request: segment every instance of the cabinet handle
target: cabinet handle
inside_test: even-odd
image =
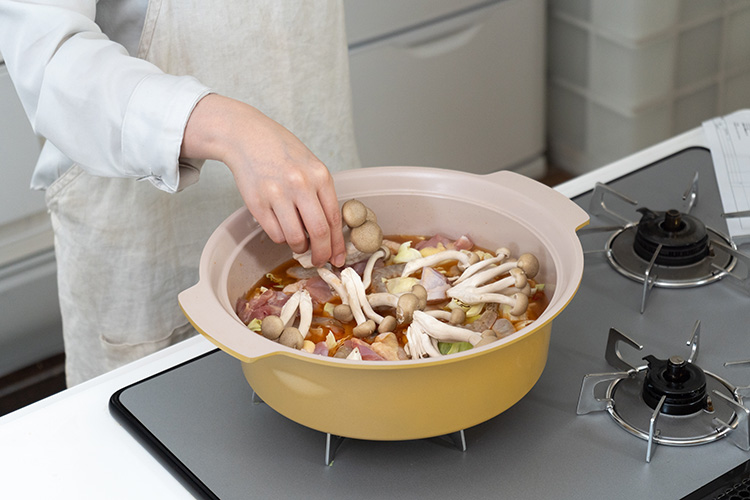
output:
[[[451,52],[469,43],[482,28],[482,24],[474,24],[464,27],[456,28],[406,43],[395,44],[396,46],[407,51],[416,57],[423,58],[428,58],[440,56]]]

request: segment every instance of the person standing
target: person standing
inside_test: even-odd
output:
[[[232,212],[245,204],[274,242],[288,244],[295,253],[311,248],[315,264],[343,264],[344,245],[338,206],[330,171],[359,167],[353,132],[346,42],[342,1],[255,0],[251,1],[165,0],[51,0],[44,3],[9,0],[0,3],[0,51],[35,131],[46,141],[32,179],[32,188],[45,190],[54,231],[68,385],[74,385],[195,334],[177,305],[177,293],[196,282],[200,253],[211,232]]]

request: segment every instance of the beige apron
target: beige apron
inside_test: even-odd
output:
[[[74,165],[46,191],[55,235],[68,384],[73,385],[186,338],[194,333],[177,305],[177,293],[197,282],[197,268],[204,243],[221,221],[242,204],[229,170],[218,162],[205,163],[198,183],[176,194],[163,193],[148,182],[129,179],[94,177]],[[170,74],[193,75],[219,93],[249,102],[292,131],[332,170],[359,167],[352,131],[348,67],[342,4],[338,1],[262,0],[258,1],[150,0],[138,54]]]

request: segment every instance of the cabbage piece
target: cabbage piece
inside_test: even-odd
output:
[[[397,295],[400,295],[411,291],[413,286],[421,281],[419,279],[412,277],[398,277],[385,280],[386,288],[389,293]]]
[[[261,326],[262,320],[261,320],[257,318],[253,318],[247,325],[248,329],[255,332],[260,332],[261,330]]]
[[[467,342],[456,342],[452,343],[448,342],[438,342],[438,349],[440,353],[444,355],[453,354],[467,350],[473,347],[471,343]]]
[[[393,262],[397,264],[404,263],[423,257],[419,250],[411,248],[411,243],[412,242],[408,241],[401,244],[397,253],[393,258]]]

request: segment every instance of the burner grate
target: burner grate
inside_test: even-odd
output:
[[[634,367],[622,358],[618,344],[623,343],[642,351],[642,346],[615,328],[610,328],[605,357],[610,365],[625,371],[586,375],[582,384],[576,413],[581,415],[596,411],[607,411],[618,425],[633,435],[647,441],[646,461],[650,463],[655,445],[688,446],[706,444],[727,436],[737,447],[750,451],[750,429],[748,417],[750,412],[743,404],[736,387],[716,375],[692,365],[697,361],[701,322],[697,321],[689,342],[690,356],[686,361],[678,355],[671,358],[673,364],[682,367],[690,366],[690,371],[700,386],[705,381],[705,398],[687,412],[683,406],[677,413],[664,405],[669,394],[664,393],[655,405],[644,397],[645,383],[654,374],[648,373],[652,368],[661,369],[660,360],[651,356],[643,357],[650,362],[647,366]],[[605,398],[596,397],[596,387],[603,383],[608,383]],[[686,383],[686,389],[696,388],[694,383]],[[678,376],[686,375],[678,369]]]
[[[588,226],[578,231],[579,235],[609,232],[613,233],[597,253],[604,253],[610,265],[617,273],[642,284],[640,313],[644,313],[648,297],[653,287],[670,288],[683,288],[704,286],[728,276],[735,278],[750,295],[750,258],[737,250],[736,245],[724,234],[703,224],[699,219],[689,214],[698,199],[698,172],[694,173],[688,190],[683,194],[683,211],[672,208],[664,212],[658,212],[642,207],[634,209],[642,214],[639,222],[632,221],[621,213],[622,204],[637,207],[638,202],[605,184],[597,183],[590,199],[588,211],[593,216],[603,217],[618,224],[614,226]],[[619,200],[617,209],[611,208],[607,203]],[[739,275],[735,272],[738,263],[742,264]]]
[[[614,269],[624,276],[641,283],[645,282],[651,277],[651,285],[666,288],[682,288],[706,285],[722,278],[734,267],[735,258],[714,242],[719,242],[725,245],[731,245],[730,241],[724,236],[710,228],[706,228],[708,239],[709,255],[697,261],[686,265],[676,266],[659,265],[656,260],[652,265],[649,260],[645,260],[634,251],[634,246],[638,224],[631,224],[616,232],[608,241],[605,248],[607,257]],[[660,254],[655,252],[656,257]]]

